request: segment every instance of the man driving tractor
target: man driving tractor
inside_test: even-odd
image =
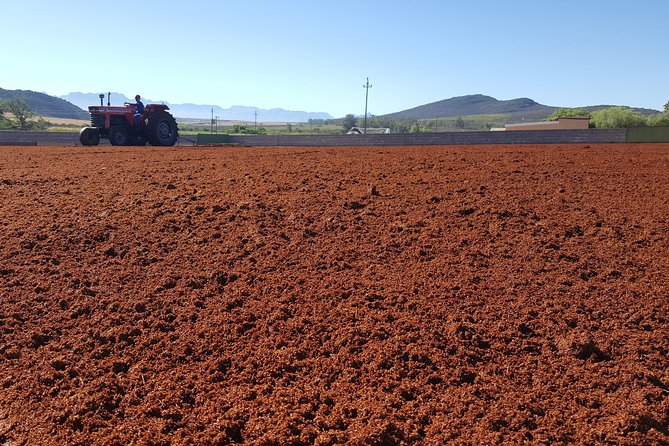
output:
[[[143,114],[145,108],[143,102],[142,104],[140,95],[136,95],[135,98],[136,103],[130,103],[126,102],[123,104],[127,105],[131,105],[135,107],[134,116],[134,121],[135,127],[139,128],[141,119],[141,115]]]

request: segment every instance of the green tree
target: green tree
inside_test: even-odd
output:
[[[28,123],[28,128],[31,129],[41,130],[45,130],[49,127],[49,123],[40,116],[39,116],[37,120],[38,121],[32,121]]]
[[[4,115],[4,103],[2,102],[0,102],[0,128],[5,128],[10,126],[10,124]]]
[[[419,133],[421,132],[420,123],[419,125],[418,121],[414,121],[411,126],[410,133]]]
[[[545,120],[548,121],[555,121],[561,117],[589,117],[592,115],[587,111],[580,108],[560,108],[552,113],[550,117]]]
[[[667,102],[664,106],[664,111],[665,113],[669,113],[669,102]]]
[[[226,133],[233,134],[240,134],[245,135],[250,134],[263,135],[267,134],[267,130],[263,127],[255,128],[249,128],[248,126],[241,124],[236,124]]]
[[[348,114],[343,118],[342,122],[342,126],[345,131],[349,130],[357,125],[357,118],[352,114]]]
[[[14,116],[10,121],[12,126],[21,129],[29,129],[29,120],[36,115],[31,110],[26,98],[17,98],[4,101],[1,107],[4,111]]]
[[[616,106],[591,113],[591,123],[597,128],[617,128],[644,127],[646,124],[646,119],[644,116],[628,107]]]
[[[398,122],[394,122],[388,127],[390,128],[392,133],[409,133],[410,129],[410,124],[404,121],[396,121]]]
[[[659,113],[655,115],[649,116],[647,119],[647,126],[652,127],[669,127],[669,113]]]
[[[465,123],[462,117],[457,117],[454,124],[457,129],[464,129],[465,127]]]

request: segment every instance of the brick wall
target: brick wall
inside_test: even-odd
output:
[[[44,132],[22,131],[3,131],[0,131],[0,145],[49,145],[70,146],[79,144],[79,132]]]
[[[225,142],[247,145],[260,146],[341,146],[416,145],[465,145],[488,144],[533,144],[588,143],[626,143],[626,131],[622,129],[603,130],[589,129],[584,130],[526,131],[502,132],[460,132],[409,134],[349,135],[276,135],[260,136],[256,135],[238,136],[230,136]]]
[[[254,135],[240,136],[218,135],[205,135],[198,137],[188,135],[179,138],[178,145],[190,146],[196,142],[204,144],[229,143],[257,146],[352,146],[407,145],[465,145],[488,144],[516,144],[625,143],[626,139],[626,129],[589,129],[580,130],[528,131],[500,132],[461,132],[406,134],[351,135],[272,135],[262,136]],[[79,145],[78,132],[63,133],[49,132],[0,131],[0,145],[22,144],[43,145]],[[102,140],[100,145],[109,145],[108,140]],[[214,137],[221,136],[220,142]]]
[[[27,145],[50,146],[70,146],[81,145],[79,141],[79,132],[54,132],[2,130],[0,133],[0,145]],[[193,135],[188,135],[180,138],[177,145],[190,146],[195,144],[196,137]],[[100,145],[110,145],[108,140],[102,139]]]

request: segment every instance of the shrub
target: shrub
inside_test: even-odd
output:
[[[646,124],[646,120],[643,115],[627,107],[617,106],[594,112],[591,115],[591,123],[597,128],[617,128],[644,127]]]
[[[592,115],[588,111],[578,108],[560,108],[552,113],[550,117],[545,120],[548,121],[555,121],[559,118],[574,117],[589,117]]]
[[[655,115],[649,116],[647,119],[647,126],[652,127],[669,127],[669,113],[660,113]]]

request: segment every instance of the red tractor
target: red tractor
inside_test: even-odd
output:
[[[107,97],[107,106],[103,105],[104,94],[100,94],[100,106],[89,106],[89,112],[91,116],[91,126],[82,128],[79,139],[81,144],[85,146],[94,146],[99,144],[101,138],[109,139],[111,144],[116,146],[133,145],[145,145],[149,143],[155,146],[172,146],[176,143],[178,136],[178,128],[174,117],[166,111],[170,107],[160,104],[148,104],[137,123],[135,119],[135,107],[131,103],[123,106],[110,106],[110,93]]]

